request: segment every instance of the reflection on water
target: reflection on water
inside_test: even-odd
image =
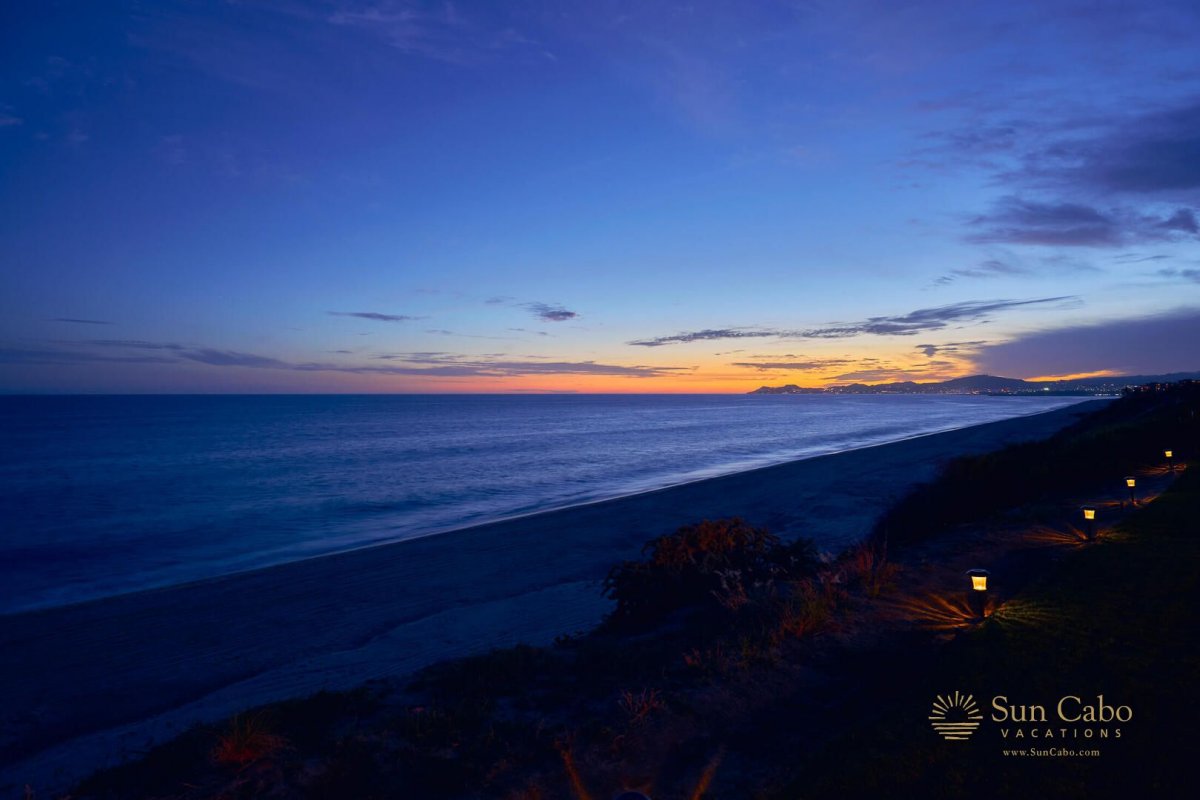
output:
[[[48,605],[189,580],[585,502],[795,459],[1047,410],[1076,402],[1079,398],[1024,398],[885,396],[270,396],[0,397],[0,611]]]

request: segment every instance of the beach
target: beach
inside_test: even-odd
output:
[[[517,642],[546,643],[559,635],[592,627],[608,609],[598,585],[613,563],[637,556],[647,540],[699,519],[741,516],[786,538],[810,535],[832,549],[858,540],[882,511],[914,484],[930,478],[945,459],[1049,435],[1105,401],[1089,401],[1050,412],[738,473],[640,494],[188,584],[0,618],[3,737],[0,741],[0,791],[29,784],[62,786],[96,768],[134,756],[191,725],[216,720],[250,706],[327,689],[346,689],[377,678],[402,676],[435,661]]]

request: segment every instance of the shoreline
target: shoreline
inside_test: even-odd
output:
[[[0,609],[0,618],[109,600],[150,591],[167,590],[343,554],[404,543],[429,537],[456,533],[490,525],[521,520],[532,517],[669,490],[697,483],[818,458],[907,442],[916,439],[1059,411],[1087,402],[1110,401],[1112,397],[1086,397],[1055,408],[1032,410],[1001,419],[970,423],[903,435],[899,438],[832,448],[815,448],[815,452],[782,456],[751,457],[724,465],[704,468],[658,479],[652,479],[611,489],[599,489],[592,496],[551,502],[545,505],[515,509],[495,516],[440,524],[413,534],[402,534],[400,538],[376,538],[343,548],[305,553],[302,548],[277,560],[265,559],[244,559],[250,563],[228,565],[230,569],[168,581],[151,581],[103,594],[82,593],[74,598],[35,601],[29,604]]]
[[[365,547],[211,579],[0,617],[0,643],[7,653],[21,653],[21,663],[2,665],[4,712],[0,752],[0,788],[31,782],[40,787],[68,782],[97,767],[116,763],[191,726],[266,702],[408,674],[428,663],[523,641],[536,644],[594,625],[608,608],[596,585],[613,563],[635,556],[646,540],[698,519],[740,515],[785,537],[805,533],[827,548],[846,545],[868,532],[870,521],[915,483],[930,477],[944,459],[1050,435],[1102,401],[1085,401],[1059,409],[783,463],[413,539]]]

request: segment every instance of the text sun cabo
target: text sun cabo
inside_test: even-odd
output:
[[[1127,705],[1114,705],[1106,702],[1102,693],[1091,702],[1073,694],[1064,696],[1049,710],[1042,704],[1010,704],[1007,696],[1000,695],[993,698],[991,719],[995,722],[1024,724],[1028,727],[1000,728],[1003,737],[1026,738],[1121,738],[1120,727],[1107,727],[1108,723],[1125,723],[1133,719],[1133,709]],[[1059,722],[1074,726],[1080,723],[1105,725],[1105,727],[1050,727]]]

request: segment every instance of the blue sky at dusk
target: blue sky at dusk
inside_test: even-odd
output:
[[[937,379],[981,372],[1022,377],[1200,370],[1200,6],[1193,2],[850,2],[781,3],[151,2],[5,4],[0,31],[0,391],[634,391],[744,391],[763,384]]]

